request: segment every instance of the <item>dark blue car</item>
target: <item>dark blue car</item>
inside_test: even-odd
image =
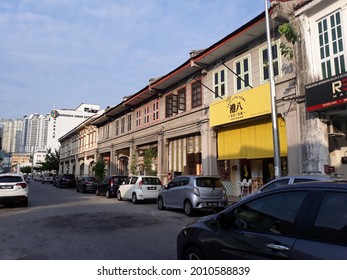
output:
[[[179,234],[177,240],[177,259],[184,259],[279,259],[283,260],[292,259],[326,259],[330,260],[341,259],[347,259],[347,181],[341,180],[339,181],[326,181],[295,184],[267,191],[240,201],[220,213],[204,217],[196,222],[185,227]]]
[[[96,189],[96,196],[105,195],[107,198],[116,197],[119,186],[128,178],[128,176],[118,175],[109,175],[105,177],[101,183],[99,183]]]

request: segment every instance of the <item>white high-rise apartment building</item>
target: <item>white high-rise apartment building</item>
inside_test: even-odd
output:
[[[48,129],[49,115],[31,114],[31,115],[23,117],[24,126],[23,129],[23,136],[24,142],[23,140],[22,147],[23,147],[22,152],[32,153],[36,150],[41,149],[46,149],[47,145],[47,135]]]
[[[19,119],[15,120],[2,120],[0,121],[2,125],[2,148],[5,152],[9,153],[20,152],[21,146],[21,144],[23,140],[23,133],[22,135],[23,127],[23,121],[22,119]]]

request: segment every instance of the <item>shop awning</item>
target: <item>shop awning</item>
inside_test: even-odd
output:
[[[223,129],[218,132],[218,160],[236,159],[240,159],[244,158],[248,159],[265,158],[269,158],[274,157],[272,125],[270,119],[262,119],[260,120],[256,120],[251,123],[235,125],[227,129]],[[279,117],[278,122],[280,149],[280,156],[287,156],[286,126],[284,119],[280,118]]]

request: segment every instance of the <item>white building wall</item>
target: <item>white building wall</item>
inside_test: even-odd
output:
[[[100,106],[98,105],[86,104],[82,104],[75,109],[56,109],[51,111],[48,124],[47,145],[47,149],[51,149],[53,151],[59,149],[60,145],[58,139],[77,126],[100,110]]]
[[[302,36],[305,40],[304,46],[306,59],[308,64],[304,66],[306,66],[305,73],[309,79],[309,83],[310,82],[316,81],[322,78],[321,69],[319,62],[321,61],[320,55],[318,30],[318,26],[317,22],[323,18],[328,16],[338,10],[342,11],[341,12],[341,18],[343,26],[343,32],[347,32],[347,0],[316,0],[311,2],[302,10],[299,10],[297,13],[298,18],[301,25],[301,32],[303,32]],[[345,54],[347,57],[347,46],[346,41],[344,47]],[[305,11],[309,10],[309,12],[301,13],[304,9]]]
[[[304,86],[323,79],[321,64],[321,58],[319,37],[318,22],[336,12],[341,11],[341,17],[343,38],[347,38],[347,0],[313,0],[296,11],[295,15],[301,39],[297,44],[300,46],[298,60],[298,69],[300,69],[298,76],[298,82],[304,95]],[[325,173],[324,165],[340,166],[339,162],[343,154],[336,155],[329,152],[329,146],[328,129],[326,121],[322,121],[316,112],[306,113],[306,108],[303,103],[300,107],[301,111],[302,141],[302,173]],[[347,44],[344,40],[344,56],[347,57]],[[336,173],[345,173],[340,170]]]

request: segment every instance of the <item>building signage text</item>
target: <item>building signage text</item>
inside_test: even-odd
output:
[[[248,119],[260,116],[269,114],[271,113],[270,94],[270,87],[268,83],[240,93],[235,94],[231,94],[228,98],[214,102],[210,106],[210,124],[212,127]]]
[[[64,114],[60,113],[56,110],[52,110],[50,113],[51,117],[56,118],[59,116],[64,117],[82,118],[88,118],[91,116],[86,116],[74,114]]]
[[[341,105],[347,103],[347,73],[342,73],[344,74],[339,75],[307,85],[305,88],[306,90],[306,109],[309,113],[309,111],[317,111],[327,109],[325,108]]]

